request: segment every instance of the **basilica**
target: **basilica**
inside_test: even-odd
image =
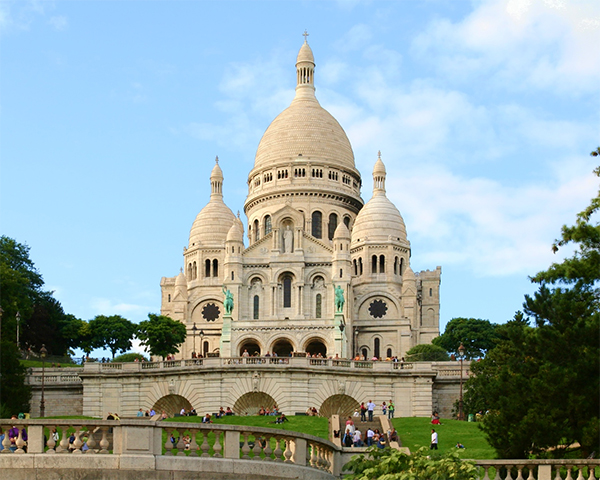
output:
[[[398,209],[386,196],[386,170],[381,155],[373,159],[373,196],[366,204],[361,197],[362,177],[356,167],[352,147],[343,129],[333,116],[320,105],[315,95],[315,63],[312,50],[305,39],[296,60],[297,85],[291,105],[277,116],[266,130],[258,146],[253,167],[248,176],[248,195],[244,205],[247,225],[227,207],[224,198],[224,174],[217,160],[210,175],[211,199],[193,221],[180,275],[161,279],[161,313],[186,324],[188,335],[179,355],[184,359],[199,355],[229,357],[252,355],[284,356],[309,354],[343,358],[401,357],[414,345],[428,343],[439,334],[439,295],[441,267],[416,273],[410,267],[411,249],[404,221]]]

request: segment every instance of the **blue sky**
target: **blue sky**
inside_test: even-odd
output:
[[[600,2],[551,0],[495,1],[212,1],[0,1],[0,232],[30,246],[31,257],[67,312],[88,320],[99,314],[120,314],[137,322],[160,310],[160,278],[178,274],[192,221],[209,199],[209,175],[218,154],[224,174],[224,200],[233,211],[243,211],[247,179],[260,138],[271,121],[292,101],[295,84],[295,60],[306,28],[315,57],[317,97],[347,131],[363,181],[363,200],[371,198],[373,164],[380,149],[388,172],[387,191],[406,221],[414,271],[442,266],[441,326],[456,316],[486,318],[499,324],[511,318],[533,287],[527,278],[560,258],[550,248],[563,223],[571,223],[598,190],[590,152],[600,144]]]

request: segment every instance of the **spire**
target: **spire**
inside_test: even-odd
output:
[[[297,59],[296,67],[297,71],[297,85],[296,90],[298,95],[300,88],[304,91],[309,90],[314,96],[314,72],[315,66],[313,53],[307,41],[308,34],[305,29],[304,36],[304,42],[300,49]]]
[[[373,196],[382,194],[385,195],[385,186],[386,170],[383,162],[381,159],[381,153],[379,150],[378,154],[378,158],[374,166],[373,173],[373,178],[374,182],[373,187]]]
[[[219,160],[217,155],[215,161],[215,165],[212,170],[210,178],[211,186],[211,199],[217,197],[222,198],[222,185],[224,177],[221,169],[218,164]]]

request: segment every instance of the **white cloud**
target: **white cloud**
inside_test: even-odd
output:
[[[59,31],[65,30],[68,24],[67,18],[65,16],[59,15],[57,16],[53,16],[49,19],[48,23],[55,29]]]
[[[413,53],[423,61],[429,62],[433,67],[455,79],[464,80],[483,75],[494,85],[508,86],[517,90],[529,86],[548,89],[570,95],[597,90],[600,77],[600,3],[580,1],[565,2],[551,1],[511,1],[492,0],[481,2],[469,16],[455,23],[445,19],[436,20],[413,42]]]
[[[132,317],[129,320],[135,321],[140,318],[146,317],[148,312],[152,310],[152,308],[148,306],[121,302],[120,304],[110,299],[96,297],[91,299],[90,304],[92,309],[97,312],[98,315],[120,315]]]

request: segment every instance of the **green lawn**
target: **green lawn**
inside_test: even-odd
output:
[[[47,368],[52,368],[52,362],[47,361],[43,362],[39,360],[20,360],[21,365],[27,368],[42,368],[43,364]],[[78,364],[66,363],[60,363],[60,368],[73,367],[77,367],[82,368],[82,365]],[[57,364],[54,361],[55,368]]]
[[[328,439],[328,419],[321,417],[299,416],[291,416],[287,417],[289,421],[282,424],[274,424],[276,416],[225,416],[220,419],[213,419],[213,424],[230,425],[241,425],[245,426],[270,428],[303,433],[319,437],[324,439]],[[180,417],[170,418],[165,421],[171,422],[201,423],[202,416],[196,417]]]
[[[478,428],[479,424],[475,422],[471,422],[443,419],[441,425],[432,425],[429,418],[417,417],[397,418],[392,422],[400,437],[403,446],[413,451],[422,446],[429,447],[431,436],[431,429],[434,428],[438,434],[438,448],[442,451],[454,449],[459,451],[462,458],[477,459],[496,459],[496,452],[488,443],[482,431]],[[456,443],[462,443],[466,449],[456,449]]]

